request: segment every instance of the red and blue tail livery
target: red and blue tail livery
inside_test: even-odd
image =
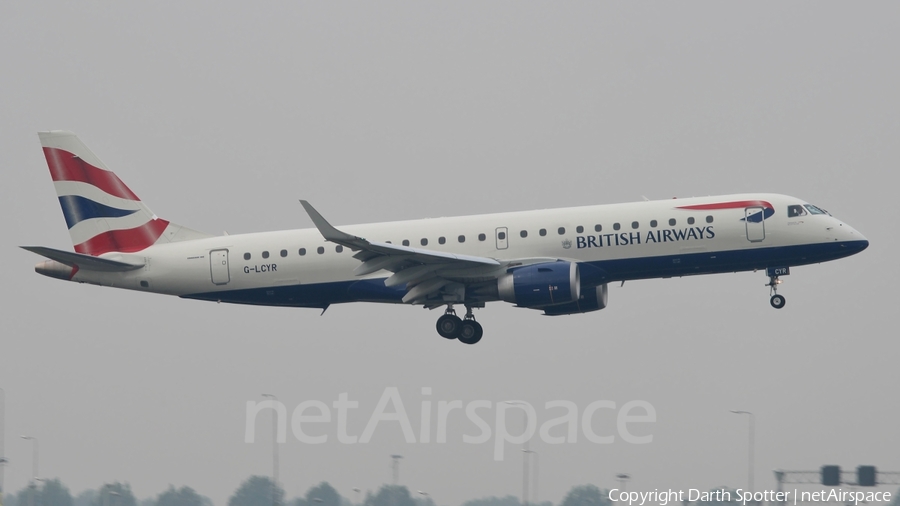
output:
[[[217,302],[326,309],[332,304],[358,302],[402,304],[444,309],[435,326],[440,337],[473,345],[482,338],[483,328],[474,318],[474,310],[501,301],[554,316],[593,312],[608,306],[608,284],[630,280],[763,270],[769,278],[770,304],[779,309],[785,307],[785,297],[777,292],[782,279],[794,267],[845,258],[867,249],[868,241],[859,231],[816,206],[790,195],[755,193],[355,225],[334,227],[308,201],[300,201],[316,228],[212,237],[157,217],[118,176],[107,168],[72,132],[55,131],[38,134],[75,251],[35,246],[23,247],[48,259],[36,265],[36,272],[59,279]]]
[[[159,218],[95,155],[71,132],[63,131],[39,132],[44,153],[75,251],[92,256],[99,256],[110,252],[131,253],[142,251],[159,242],[170,227],[170,222]],[[176,226],[174,230],[169,230],[169,240],[181,227]]]

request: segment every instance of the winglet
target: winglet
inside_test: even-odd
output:
[[[342,244],[351,243],[358,241],[366,241],[363,239],[343,232],[333,227],[307,200],[300,200],[301,203],[316,227],[326,240]]]

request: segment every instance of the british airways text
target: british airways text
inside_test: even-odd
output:
[[[639,232],[627,232],[581,236],[576,237],[576,245],[578,249],[585,248],[620,246],[639,244],[662,243],[692,240],[713,239],[715,235],[713,226],[678,229],[650,230],[643,235]]]

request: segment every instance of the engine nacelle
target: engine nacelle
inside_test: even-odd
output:
[[[608,298],[608,293],[607,284],[603,283],[594,289],[587,289],[578,300],[573,302],[544,308],[544,314],[552,316],[584,313],[603,309],[607,306]]]
[[[570,262],[561,261],[529,265],[518,268],[499,278],[497,282],[499,295],[502,300],[513,303],[520,307],[537,308],[562,304],[578,300],[580,296],[580,280],[578,264]]]

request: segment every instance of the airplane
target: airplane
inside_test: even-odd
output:
[[[608,284],[633,280],[746,271],[766,271],[772,308],[783,309],[786,298],[777,292],[782,276],[789,275],[792,267],[834,260],[859,253],[869,246],[866,237],[819,207],[792,196],[768,193],[712,196],[334,227],[306,199],[300,202],[316,228],[216,236],[196,231],[158,217],[70,131],[51,131],[38,133],[75,252],[35,246],[22,247],[48,259],[34,266],[37,273],[58,279],[217,302],[326,309],[333,304],[355,302],[393,303],[445,309],[435,325],[440,336],[467,344],[480,342],[484,328],[474,319],[473,308],[484,308],[487,302],[503,301],[553,316],[585,313],[604,309],[608,302]],[[465,307],[465,315],[458,316],[453,306]]]

